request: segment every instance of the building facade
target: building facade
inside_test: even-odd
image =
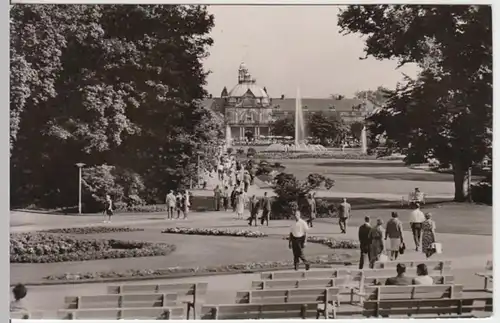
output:
[[[259,86],[243,62],[238,69],[238,83],[228,92],[225,86],[219,98],[211,98],[206,100],[205,104],[223,113],[230,136],[234,139],[242,139],[250,134],[255,138],[272,135],[270,131],[270,125],[275,119],[294,117],[296,100],[292,98],[285,98],[284,94],[277,98],[271,98],[266,88]],[[364,122],[365,118],[375,109],[374,104],[369,101],[357,99],[335,98],[301,98],[304,114],[315,113],[335,114],[340,117],[348,124],[355,122]]]

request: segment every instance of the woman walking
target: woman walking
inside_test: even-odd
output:
[[[183,212],[183,197],[181,192],[180,191],[177,193],[176,200],[176,209],[177,215],[176,219],[179,219],[180,217],[180,213]]]
[[[425,220],[422,224],[422,251],[426,256],[428,259],[433,254],[435,250],[432,247],[433,243],[437,242],[436,241],[435,232],[436,227],[435,223],[432,219],[432,214],[430,213],[426,213],[425,216]]]
[[[113,203],[109,194],[106,194],[105,207],[104,214],[105,218],[104,223],[110,223],[113,215]],[[106,221],[106,217],[107,215],[107,219]]]
[[[402,222],[398,218],[398,212],[392,212],[391,214],[392,218],[388,221],[386,229],[385,239],[389,238],[389,245],[388,249],[390,252],[390,260],[397,260],[399,254],[399,250],[402,244],[404,243],[403,238],[403,233]]]
[[[369,240],[371,241],[370,248],[370,268],[373,268],[375,263],[383,253],[385,249],[383,238],[385,234],[385,231],[383,227],[383,220],[378,218],[376,226],[371,229],[369,235]]]
[[[237,219],[243,219],[244,208],[246,201],[245,195],[241,190],[238,192],[237,199],[237,204],[236,209],[237,215]]]

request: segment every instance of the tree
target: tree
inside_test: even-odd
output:
[[[363,127],[364,127],[364,123],[360,122],[354,122],[350,124],[350,133],[355,139],[360,140],[361,140],[361,136]]]
[[[387,100],[387,96],[391,93],[390,92],[389,90],[381,86],[380,86],[375,90],[357,91],[355,94],[355,98],[363,100],[367,100],[373,103],[374,105],[379,106],[383,106]]]
[[[491,154],[492,130],[492,19],[490,6],[455,5],[451,6],[407,5],[371,5],[367,6],[350,6],[340,13],[338,25],[347,33],[360,33],[366,36],[365,54],[380,59],[397,59],[401,65],[415,62],[423,70],[415,81],[408,78],[389,95],[387,104],[370,118],[371,143],[376,144],[381,136],[385,138],[389,153],[395,151],[406,154],[408,163],[433,157],[453,167],[455,187],[455,201],[465,201],[463,186],[465,175],[469,167]]]
[[[285,118],[280,118],[275,120],[270,123],[270,131],[273,135],[278,136],[294,136],[295,134],[295,126],[293,117],[283,117]]]
[[[133,171],[143,178],[149,194],[160,199],[167,189],[184,185],[196,172],[196,150],[210,145],[222,131],[217,116],[208,110],[200,108],[200,100],[207,95],[203,87],[207,74],[200,64],[213,40],[207,35],[213,26],[213,18],[203,6],[159,5],[108,5],[102,6],[68,5],[13,5],[11,11],[11,112],[11,150],[12,198],[19,203],[29,202],[32,196],[39,196],[51,205],[74,204],[77,188],[76,181],[67,181],[76,175],[74,163],[83,162],[90,166],[106,164]]]
[[[344,138],[347,132],[346,126],[341,118],[336,115],[332,114],[325,114],[321,112],[314,113],[308,114],[307,119],[307,125],[309,136],[313,137],[319,141],[321,145],[329,146],[333,143],[337,143],[341,142]]]

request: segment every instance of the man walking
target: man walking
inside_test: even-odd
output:
[[[173,219],[174,212],[176,205],[176,198],[172,189],[166,196],[167,212],[167,219]]]
[[[219,185],[217,185],[214,190],[214,207],[216,211],[220,211],[220,204],[222,193],[219,187]]]
[[[358,236],[360,244],[360,256],[359,269],[363,269],[366,260],[368,260],[368,263],[371,263],[370,246],[371,246],[370,231],[371,231],[370,218],[369,216],[365,216],[365,223],[360,226],[358,232]]]
[[[316,217],[316,202],[312,194],[310,192],[307,196],[307,201],[308,205],[307,209],[309,214],[308,215],[307,223],[312,229],[313,225],[313,221]]]
[[[269,226],[269,220],[271,209],[271,205],[270,200],[267,194],[267,192],[264,192],[264,196],[262,199],[261,204],[262,210],[261,221],[261,225],[264,225],[264,222],[266,222],[266,225]]]
[[[249,205],[250,213],[249,226],[253,226],[252,225],[253,220],[256,227],[257,225],[257,217],[259,209],[259,202],[256,196],[254,195],[253,195],[250,201]]]
[[[291,227],[291,231],[289,237],[289,248],[292,249],[293,254],[294,258],[294,264],[295,270],[298,270],[299,260],[301,260],[305,265],[305,269],[309,271],[310,265],[304,255],[303,250],[306,244],[308,227],[307,223],[301,219],[298,209],[295,213],[295,223]]]
[[[347,222],[350,216],[351,210],[351,205],[348,203],[346,198],[343,198],[343,202],[339,205],[339,224],[341,232],[342,233],[346,234]]]
[[[414,209],[411,211],[409,219],[410,224],[414,240],[415,246],[415,250],[418,251],[420,244],[422,228],[422,224],[425,220],[425,216],[423,212],[421,211],[419,202],[414,204]]]

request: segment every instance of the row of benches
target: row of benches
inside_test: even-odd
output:
[[[363,308],[362,314],[369,316],[381,309],[385,311],[385,299],[412,300],[417,298],[432,299],[438,308],[440,303],[435,303],[433,299],[453,300],[461,297],[462,286],[453,284],[453,275],[439,275],[451,269],[451,262],[427,261],[427,265],[433,270],[433,280],[441,286],[371,286],[395,275],[394,269],[390,269],[391,263],[384,264],[385,269],[361,270],[332,269],[301,272],[281,272],[261,274],[261,280],[252,282],[251,290],[237,293],[235,304],[214,306],[206,305],[201,307],[201,317],[205,319],[218,318],[260,318],[311,317],[328,316],[335,317],[339,313],[336,307],[340,302],[340,295],[350,294],[348,303],[353,303],[354,295],[358,296]],[[106,318],[119,319],[143,319],[152,318],[175,319],[190,318],[190,310],[196,319],[197,304],[202,303],[208,287],[206,283],[189,284],[132,285],[108,286],[107,295],[65,297],[65,309],[60,311],[58,317],[64,319]],[[414,268],[419,262],[406,262],[408,268]],[[349,312],[341,311],[340,315],[349,315]],[[473,306],[466,301],[462,306]],[[376,307],[373,307],[373,301],[378,302]],[[179,306],[182,301],[188,306]],[[360,313],[359,307],[355,312]],[[451,305],[450,311],[454,311]]]

